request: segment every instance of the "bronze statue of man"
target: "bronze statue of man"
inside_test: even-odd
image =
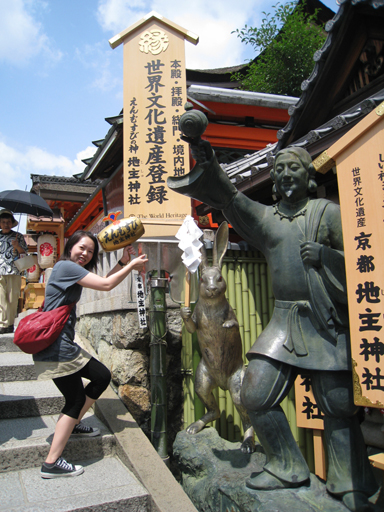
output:
[[[287,395],[298,373],[309,373],[317,403],[324,415],[325,442],[328,454],[327,490],[342,500],[350,510],[369,510],[368,497],[375,493],[378,487],[373,476],[353,401],[353,397],[344,258],[340,210],[338,205],[325,199],[311,199],[310,195],[316,190],[315,173],[309,153],[301,148],[287,148],[277,153],[271,173],[275,192],[282,198],[276,205],[267,206],[250,199],[236,189],[218,163],[208,142],[200,141],[199,145],[192,145],[192,153],[197,163],[189,175],[179,178],[168,178],[168,186],[174,190],[221,210],[238,234],[264,254],[269,265],[275,299],[275,307],[271,320],[247,354],[249,362],[243,382],[241,397],[267,456],[264,471],[246,481],[248,488],[270,490],[301,486],[308,483],[309,469],[294,439],[280,403]]]

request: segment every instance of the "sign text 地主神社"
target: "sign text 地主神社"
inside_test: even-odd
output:
[[[318,158],[314,163],[315,168],[323,172],[331,167],[326,162],[336,164],[340,199],[347,282],[352,364],[354,383],[354,398],[357,405],[384,408],[384,239],[382,234],[384,229],[384,103],[382,103]]]

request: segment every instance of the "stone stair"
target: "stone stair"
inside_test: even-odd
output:
[[[13,344],[13,334],[0,335],[0,512],[67,512],[71,511],[96,512],[118,511],[141,512],[197,512],[195,507],[111,387],[107,389],[95,404],[94,412],[89,412],[82,421],[101,430],[101,435],[93,438],[70,439],[63,454],[70,462],[82,464],[85,468],[84,473],[76,477],[46,480],[40,477],[40,468],[47,455],[58,415],[62,407],[63,398],[51,381],[36,381],[32,357],[23,353]],[[77,335],[75,341],[96,357],[87,339]]]
[[[31,356],[23,353],[13,344],[13,335],[0,335],[0,511],[15,512],[32,512],[91,511],[123,511],[144,512],[153,510],[149,493],[133,474],[116,455],[116,444],[115,437],[105,425],[92,413],[88,413],[84,419],[85,424],[99,428],[102,435],[92,438],[70,439],[62,456],[72,462],[79,463],[85,467],[85,471],[82,475],[72,478],[45,480],[40,477],[40,467],[48,452],[58,415],[63,405],[63,398],[52,381],[36,381]]]

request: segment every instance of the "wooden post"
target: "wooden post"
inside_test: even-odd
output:
[[[191,275],[187,268],[186,270],[185,281],[185,292],[184,303],[185,307],[189,307],[190,305],[190,285]]]

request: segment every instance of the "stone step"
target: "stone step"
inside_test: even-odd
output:
[[[57,512],[82,511],[103,512],[112,510],[116,512],[146,512],[151,510],[151,501],[147,491],[117,457],[107,457],[100,460],[93,460],[77,461],[86,468],[83,474],[75,477],[52,479],[41,479],[39,468],[32,468],[0,474],[0,512]]]
[[[36,380],[36,375],[32,356],[24,353],[19,350],[18,351],[4,352],[1,356],[1,362],[0,381],[4,382]]]
[[[0,419],[0,473],[5,472],[19,470],[40,466],[46,458],[53,437],[58,415],[37,417],[8,419]],[[115,450],[115,439],[107,427],[92,413],[88,412],[83,419],[84,424],[99,428],[101,436],[77,438],[73,435],[68,442],[63,454],[70,462],[77,460],[93,459],[113,455]]]
[[[13,342],[14,335],[12,334],[0,334],[0,353],[7,352],[22,352]]]
[[[0,418],[5,419],[56,414],[60,412],[64,404],[64,399],[62,395],[51,380],[43,381],[32,380],[30,381],[0,382]]]

